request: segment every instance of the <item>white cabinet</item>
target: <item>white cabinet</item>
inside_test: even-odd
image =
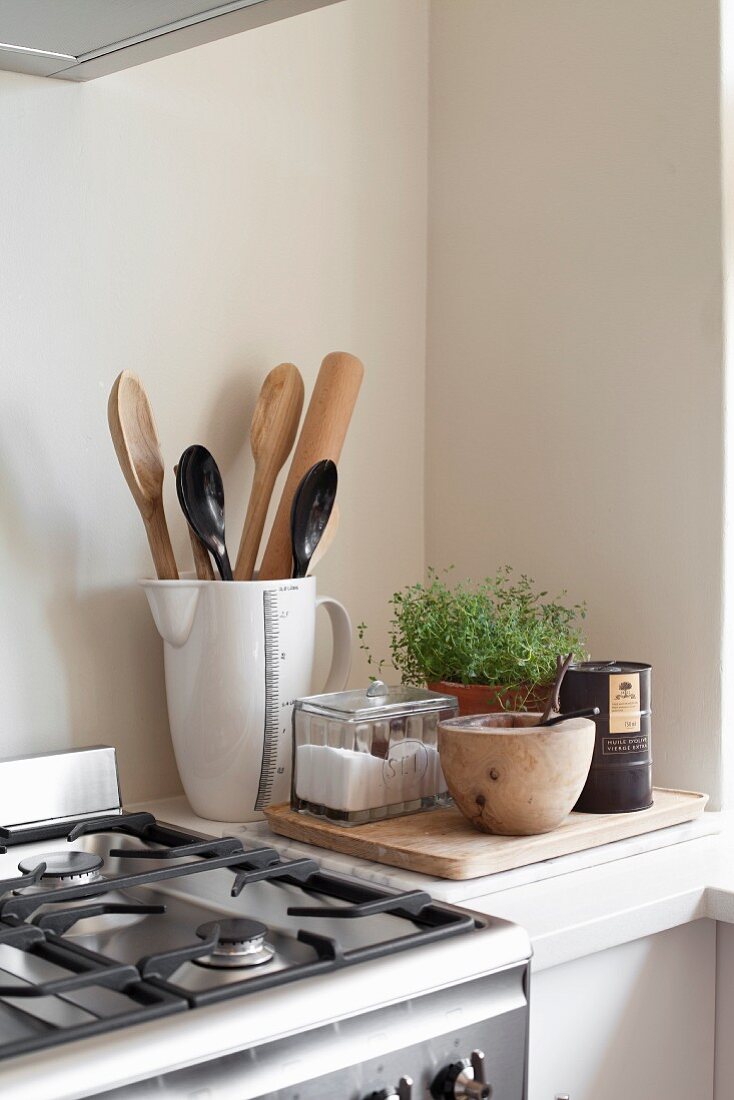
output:
[[[716,927],[713,921],[701,920],[583,958],[533,975],[531,990],[529,1100],[551,1100],[566,1093],[571,1100],[713,1100],[716,978]],[[730,928],[732,983],[729,1054],[734,1069],[734,929]],[[716,1100],[734,1100],[734,1093],[717,1090]]]
[[[717,927],[717,967],[716,1012],[715,1075],[714,1100],[734,1100],[734,925],[719,923]]]

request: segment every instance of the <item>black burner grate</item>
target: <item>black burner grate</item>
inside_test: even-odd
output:
[[[352,902],[344,907],[290,907],[286,912],[292,916],[356,919],[388,913],[410,920],[417,930],[411,933],[357,948],[343,949],[336,939],[302,929],[297,932],[297,940],[314,949],[315,959],[275,972],[243,977],[241,981],[213,986],[209,989],[192,991],[172,981],[171,977],[185,963],[209,955],[219,944],[220,930],[217,924],[212,925],[211,934],[206,941],[149,956],[138,963],[141,975],[170,994],[186,997],[193,1007],[292,982],[310,976],[390,955],[443,938],[472,931],[476,927],[473,917],[434,904],[428,894],[418,891],[401,894],[390,894],[369,885],[337,878],[321,872],[314,860],[301,860],[266,869],[257,874],[257,882],[267,879],[302,885],[304,880],[302,864],[308,864],[306,879],[309,893]],[[290,873],[295,866],[296,875]]]
[[[281,873],[281,868],[271,866],[278,856],[274,849],[265,848],[246,851],[239,844],[239,850],[223,855],[213,855],[190,863],[162,866],[153,870],[120,875],[112,875],[90,882],[56,888],[52,891],[8,897],[0,903],[0,919],[10,923],[16,923],[29,919],[35,910],[47,903],[59,904],[67,900],[72,901],[99,896],[112,889],[121,890],[191,875],[219,868],[230,868],[234,871],[257,872],[259,878],[269,877],[264,872],[271,868],[274,875]],[[134,855],[139,859],[147,859],[149,852],[135,849]],[[12,885],[8,888],[17,889],[20,879],[4,880]],[[236,880],[231,890],[235,897]],[[313,868],[318,870],[318,864],[312,863]]]
[[[90,1018],[88,1022],[64,1027],[47,1024],[40,1032],[31,1028],[25,1038],[15,1038],[4,1046],[0,1038],[0,1057],[26,1053],[53,1045],[103,1033],[114,1027],[146,1021],[186,1009],[186,1001],[164,990],[145,983],[136,967],[116,963],[78,945],[71,946],[54,934],[32,925],[5,926],[0,924],[0,945],[31,954],[67,972],[63,977],[36,984],[24,983],[18,979],[8,983],[9,972],[0,968],[0,998],[10,1004],[48,997],[61,997],[80,990],[105,989],[119,993],[125,1006],[113,1017],[98,1014],[86,1004],[85,1012]]]
[[[65,972],[62,977],[20,989],[0,976],[0,1001],[12,1004],[97,987],[114,991],[124,997],[125,1011],[61,1029],[49,1027],[23,1041],[0,1047],[0,1057],[103,1031],[162,1014],[240,996],[389,955],[443,938],[471,932],[477,926],[474,917],[435,903],[423,890],[396,894],[388,889],[324,873],[313,859],[282,860],[274,848],[264,847],[247,850],[236,837],[202,838],[157,822],[151,814],[137,813],[86,819],[51,833],[35,828],[4,839],[11,843],[65,836],[70,842],[86,836],[110,833],[131,836],[147,847],[110,849],[111,858],[154,861],[159,865],[44,889],[45,864],[23,864],[26,873],[0,881],[0,946],[12,946],[58,964]],[[401,935],[348,949],[335,937],[304,929],[295,932],[298,941],[313,951],[313,959],[274,970],[269,969],[221,984],[213,973],[211,986],[192,991],[174,980],[179,967],[227,949],[229,920],[208,922],[194,942],[171,950],[159,951],[135,962],[121,963],[64,938],[79,920],[120,914],[165,915],[165,906],[119,900],[121,891],[203,874],[216,869],[232,872],[231,896],[237,897],[255,882],[299,887],[314,903],[287,908],[288,917],[356,921],[387,913],[408,923]]]

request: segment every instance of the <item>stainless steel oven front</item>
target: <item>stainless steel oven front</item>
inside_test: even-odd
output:
[[[346,1017],[323,1027],[208,1062],[107,1094],[111,1100],[164,1100],[393,1100],[429,1100],[433,1098],[527,1100],[529,969],[529,963],[507,967],[470,982],[454,985],[412,1000],[392,1004],[358,1016],[348,1016],[349,1005],[333,1006]]]

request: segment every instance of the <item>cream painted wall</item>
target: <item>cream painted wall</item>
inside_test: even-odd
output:
[[[0,661],[3,704],[3,755],[100,742],[117,745],[127,801],[178,789],[165,715],[160,644],[135,579],[151,569],[143,530],[116,463],[106,426],[106,393],[121,368],[137,370],[149,389],[169,466],[189,442],[202,441],[216,453],[226,478],[230,540],[236,546],[252,469],[246,432],[261,379],[279,361],[294,360],[310,386],[326,351],[348,349],[365,361],[367,377],[342,461],[341,534],[319,572],[319,588],[345,600],[356,622],[368,616],[379,639],[388,611],[372,594],[413,580],[423,569],[423,441],[428,9],[426,0],[349,1],[81,86],[0,73],[0,328],[2,340],[0,403]],[[169,478],[166,500],[178,559],[187,560],[186,535]]]
[[[252,468],[245,433],[261,378],[274,363],[293,358],[311,383],[323,353],[341,346],[363,357],[368,373],[342,464],[342,524],[338,540],[319,572],[320,588],[345,600],[356,622],[368,618],[374,650],[383,652],[389,594],[421,575],[425,561],[477,577],[506,561],[589,603],[592,652],[646,658],[654,662],[656,781],[719,791],[722,442],[722,370],[717,5],[707,0],[431,0],[428,343],[426,352],[426,188],[429,0],[346,0],[338,5],[82,86],[0,73],[0,321],[3,340],[0,397],[0,597],[5,755],[107,740],[118,746],[127,800],[174,792],[177,782],[165,717],[160,646],[134,578],[150,570],[145,539],[107,438],[105,405],[110,382],[124,366],[140,372],[151,393],[168,462],[195,438],[214,449],[226,474],[230,527],[236,544]],[[169,480],[167,502],[177,553],[186,560],[186,537]],[[426,418],[424,555],[424,401]],[[354,683],[367,673],[357,660]]]
[[[732,373],[734,366],[731,335],[734,331],[734,282],[732,278],[732,259],[734,255],[734,7],[726,2],[721,8],[721,120],[722,148],[724,289],[725,373],[724,426],[726,443],[725,450],[725,570],[724,637],[722,660],[724,672],[723,687],[722,730],[730,730],[734,719],[734,680],[731,675],[734,658],[734,531],[732,524],[734,509],[734,407],[732,403]],[[722,744],[723,791],[727,807],[731,805],[734,794],[734,748],[731,737],[723,736]]]
[[[459,575],[482,576],[504,561],[589,604],[589,641],[594,656],[650,660],[654,666],[654,772],[657,783],[710,790],[715,805],[720,791],[723,437],[722,308],[718,4],[710,0],[433,0],[431,21],[426,504],[428,564],[455,564]]]

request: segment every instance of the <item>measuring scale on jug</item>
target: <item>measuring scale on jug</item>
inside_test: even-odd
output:
[[[291,610],[287,605],[287,591],[270,589],[263,592],[264,625],[264,664],[265,710],[261,768],[254,810],[261,811],[273,802],[285,800],[288,792],[282,790],[284,780],[289,784],[291,747],[290,734],[293,707],[298,696],[284,697],[281,692],[281,674],[285,677],[290,670],[288,647],[292,640],[288,629]]]
[[[142,582],[158,629],[163,638],[168,714],[176,760],[184,789],[194,811],[202,817],[227,822],[259,819],[266,805],[289,800],[291,775],[292,713],[295,699],[312,694],[316,609],[323,605],[330,617],[333,634],[333,657],[324,692],[343,690],[349,673],[352,641],[351,621],[343,605],[328,597],[316,597],[316,578],[268,581],[216,582],[192,580]]]

